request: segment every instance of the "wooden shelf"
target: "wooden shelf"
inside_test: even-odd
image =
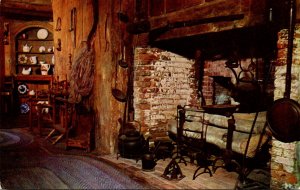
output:
[[[15,49],[13,53],[15,54],[15,60],[14,65],[16,74],[14,78],[17,83],[22,84],[22,83],[26,84],[29,91],[33,89],[36,93],[43,90],[48,91],[52,83],[54,70],[55,65],[49,63],[52,63],[54,56],[53,48],[54,44],[53,39],[53,35],[50,30],[46,39],[37,39],[37,33],[42,27],[31,26],[24,30],[18,33],[15,37]],[[49,74],[50,75],[41,75],[41,66],[40,61],[43,61],[50,64]],[[18,98],[20,103],[25,102],[29,102],[33,97],[28,94],[30,93],[22,94],[18,93]],[[27,68],[31,68],[31,75],[23,75],[22,70]],[[30,57],[34,56],[38,59],[36,64],[31,64]],[[26,44],[31,47],[30,52],[24,52],[23,49]],[[26,63],[25,58],[23,62],[19,62],[19,57],[22,56],[27,57]],[[42,46],[46,48],[44,52],[40,52],[40,49]],[[50,47],[52,50],[51,52],[47,52]],[[22,38],[23,35],[26,35],[26,38]],[[34,97],[36,98],[36,94]]]
[[[15,80],[20,81],[51,81],[53,77],[52,75],[17,75],[15,78]]]
[[[29,67],[39,67],[42,65],[40,64],[16,64],[16,66],[20,66]],[[50,64],[50,66],[54,66],[54,64]]]
[[[48,100],[48,97],[47,96],[41,97],[36,98],[36,95],[32,95],[26,94],[25,95],[19,94],[19,96],[18,94],[19,98],[25,98],[32,101],[43,101]]]
[[[53,41],[53,39],[18,39],[16,40],[23,41],[42,41],[40,42],[47,41]]]
[[[24,52],[16,51],[16,53],[21,54],[54,54],[54,52]]]

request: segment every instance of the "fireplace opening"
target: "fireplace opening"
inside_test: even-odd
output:
[[[231,78],[230,77],[214,76],[213,79],[213,95],[214,99],[213,100],[213,104],[231,104],[232,93],[230,89],[232,88]]]

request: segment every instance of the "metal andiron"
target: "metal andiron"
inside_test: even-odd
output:
[[[164,173],[162,175],[165,179],[172,180],[180,180],[185,177],[182,173],[182,172],[179,165],[178,164],[175,159],[172,159],[171,161],[165,169]]]

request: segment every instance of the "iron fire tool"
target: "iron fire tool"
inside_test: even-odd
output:
[[[182,106],[178,105],[177,108],[177,134],[176,141],[177,146],[176,157],[172,158],[172,159],[165,169],[163,174],[161,176],[169,180],[180,180],[185,177],[182,173],[182,172],[178,163],[181,163],[181,160],[186,166],[187,164],[185,160],[181,154],[179,152],[181,148],[182,143],[183,131],[183,125],[185,121],[185,111]],[[178,159],[179,157],[179,161],[177,163],[176,159]],[[179,120],[179,126],[178,123],[178,118]],[[178,115],[179,113],[179,117]]]
[[[226,147],[223,151],[221,156],[216,158],[213,162],[213,174],[220,167],[224,167],[225,169],[230,170],[231,166],[235,165],[236,167],[235,166],[236,171],[240,171],[241,170],[241,166],[240,165],[237,161],[232,158],[232,153],[233,155],[232,149],[233,133],[236,127],[235,124],[235,120],[233,114],[238,107],[237,105],[207,105],[202,107],[206,113],[220,115],[228,117],[228,129],[227,136]],[[218,166],[216,165],[218,161],[219,160],[220,160],[224,162],[222,165]]]

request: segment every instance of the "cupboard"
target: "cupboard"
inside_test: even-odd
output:
[[[30,27],[32,28],[27,28],[18,33],[15,38],[15,74],[16,88],[18,96],[17,100],[17,104],[20,108],[20,112],[25,115],[30,110],[28,102],[31,96],[38,92],[43,91],[47,91],[50,87],[52,79],[54,72],[54,51],[53,36],[52,32],[44,28],[38,27]]]

